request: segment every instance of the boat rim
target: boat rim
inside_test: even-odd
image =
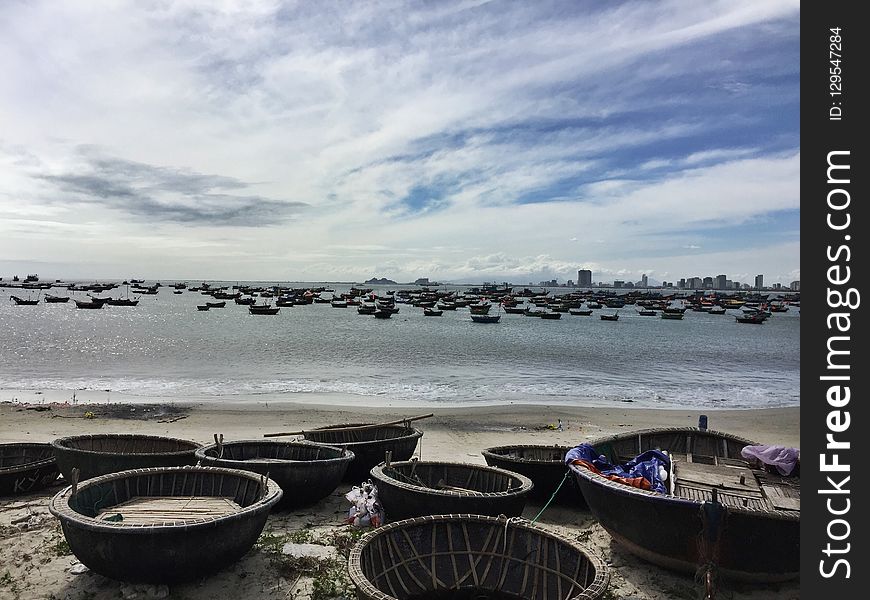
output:
[[[512,456],[504,454],[499,454],[498,451],[512,449],[556,449],[566,452],[574,446],[567,446],[559,444],[550,445],[536,444],[516,444],[514,445],[508,445],[486,448],[481,452],[484,457],[492,457],[504,461],[514,462],[522,464],[548,464],[559,463],[564,465],[564,461],[551,459],[550,460],[527,458]]]
[[[523,495],[531,491],[534,485],[530,478],[521,474],[494,466],[446,461],[416,461],[410,460],[391,463],[390,467],[409,465],[413,464],[431,466],[454,466],[494,472],[520,481],[520,486],[511,488],[507,490],[494,492],[477,492],[473,494],[454,490],[443,490],[414,485],[395,479],[382,470],[386,467],[384,463],[377,465],[370,470],[370,475],[378,481],[386,480],[389,484],[407,491],[420,492],[436,496],[455,498],[473,497],[485,499],[490,498],[503,498]]]
[[[128,434],[108,433],[106,434],[87,434],[58,438],[52,441],[51,445],[55,450],[70,451],[97,456],[102,455],[147,456],[183,456],[201,447],[200,443],[189,440],[164,436],[141,434]],[[190,446],[189,449],[165,452],[126,452],[122,453],[110,451],[83,449],[63,444],[90,438],[127,439],[137,439],[158,440],[180,442]]]
[[[407,440],[413,438],[421,438],[424,432],[414,427],[406,427],[400,424],[394,425],[380,425],[370,429],[387,428],[396,428],[411,429],[410,433],[395,437],[382,439],[368,440],[349,442],[316,442],[312,440],[305,439],[317,444],[338,446],[340,447],[361,446],[367,444],[374,444]],[[346,424],[326,426],[304,431],[303,436],[308,433],[312,433],[316,434],[322,432],[336,431],[342,428],[356,427],[372,425],[373,424],[358,424]]]
[[[248,471],[223,467],[189,466],[175,467],[155,467],[122,471],[88,479],[78,485],[77,491],[116,479],[122,479],[130,476],[154,473],[180,473],[187,472],[225,474],[246,478],[253,481],[265,484],[266,488],[262,497],[248,506],[226,515],[188,519],[181,522],[168,522],[158,525],[133,525],[118,521],[106,521],[84,515],[72,509],[69,505],[69,501],[72,497],[72,486],[68,486],[53,496],[48,507],[52,515],[85,530],[101,532],[126,532],[134,534],[150,534],[157,531],[185,530],[210,526],[243,519],[263,511],[268,511],[281,499],[283,492],[279,485],[269,477]]]
[[[526,529],[562,543],[574,549],[584,556],[595,568],[595,576],[591,583],[577,595],[571,597],[565,600],[579,600],[596,598],[608,588],[610,577],[609,570],[604,560],[589,548],[572,540],[559,536],[537,524],[520,517],[507,518],[503,515],[497,517],[473,514],[459,513],[460,514],[430,515],[402,520],[383,525],[362,536],[351,550],[348,560],[348,573],[352,582],[366,594],[379,600],[397,600],[374,586],[361,569],[363,549],[378,536],[388,535],[392,530],[428,522],[458,522],[481,521],[502,524],[506,530],[510,526]]]
[[[240,466],[234,468],[243,469],[244,465],[255,464],[265,465],[270,464],[278,465],[295,464],[315,464],[322,465],[328,463],[350,462],[355,458],[355,454],[349,449],[333,445],[316,443],[305,440],[269,440],[249,439],[225,442],[220,445],[224,447],[250,444],[280,446],[292,446],[319,449],[325,448],[334,450],[340,453],[338,457],[296,460],[292,459],[269,459],[257,458],[242,460],[211,456],[205,455],[208,451],[217,448],[218,444],[211,444],[198,448],[195,453],[196,458],[200,460],[220,461],[222,463],[230,463]]]

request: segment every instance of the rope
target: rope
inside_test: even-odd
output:
[[[550,505],[565,482],[569,476],[570,472],[566,470],[565,474],[562,480],[559,484],[556,489],[552,494],[550,498],[540,511],[531,521],[531,523],[535,523],[538,519]]]

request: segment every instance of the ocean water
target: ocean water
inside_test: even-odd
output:
[[[175,296],[168,286],[155,296],[142,295],[138,307],[105,307],[101,310],[77,310],[74,303],[16,306],[7,296],[22,292],[0,288],[0,390],[107,390],[139,397],[183,400],[192,396],[219,401],[237,401],[260,397],[303,402],[314,393],[338,393],[368,402],[441,406],[501,403],[561,403],[582,406],[736,408],[799,406],[800,312],[775,313],[764,325],[738,324],[732,314],[718,316],[689,310],[682,321],[638,316],[634,306],[622,308],[618,322],[601,321],[598,309],[590,318],[566,314],[553,321],[503,313],[500,324],[472,323],[467,309],[445,311],[442,317],[424,317],[422,309],[400,303],[400,312],[387,321],[357,314],[356,307],[337,309],[325,304],[285,307],[276,316],[253,316],[230,299],[225,308],[199,312],[195,306],[213,299],[191,291]],[[375,287],[380,294],[403,286]],[[350,286],[335,285],[337,294]],[[67,296],[64,289],[50,292]],[[72,298],[86,299],[81,291]]]

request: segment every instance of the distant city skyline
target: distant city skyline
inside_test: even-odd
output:
[[[57,277],[360,281],[378,275],[410,282],[420,277],[449,281],[573,279],[584,264],[605,281],[717,276],[750,282],[758,272],[783,285],[800,278],[800,3],[796,0],[557,2],[324,2],[315,3],[174,1],[94,3],[37,1],[0,3],[0,235],[0,275],[34,272]]]

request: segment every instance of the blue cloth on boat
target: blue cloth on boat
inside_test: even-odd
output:
[[[566,453],[565,462],[570,465],[576,460],[580,460],[592,464],[604,475],[615,475],[619,477],[628,478],[642,477],[649,481],[652,490],[663,494],[667,493],[667,486],[660,476],[660,467],[664,468],[664,473],[669,473],[670,463],[669,457],[659,450],[648,450],[621,465],[614,465],[608,462],[605,456],[598,453],[593,446],[587,443],[583,443],[573,448]]]

